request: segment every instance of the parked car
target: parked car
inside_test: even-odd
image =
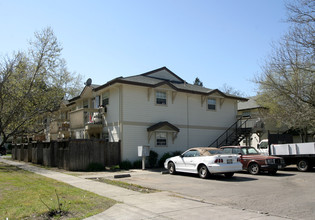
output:
[[[228,178],[233,176],[234,172],[238,172],[242,170],[242,165],[239,160],[238,155],[223,155],[221,150],[217,148],[203,148],[193,148],[189,149],[182,154],[178,156],[172,157],[165,160],[164,167],[168,169],[170,174],[174,174],[177,172],[182,172],[199,174],[200,178],[206,178],[213,174],[223,174]]]
[[[279,157],[264,155],[260,154],[255,148],[246,146],[225,146],[221,148],[225,154],[239,154],[240,156],[240,160],[243,165],[243,169],[247,171],[251,174],[255,175],[260,173],[260,171],[268,171],[268,173],[274,175],[278,170],[279,169],[283,169],[285,166],[285,162],[283,158]]]

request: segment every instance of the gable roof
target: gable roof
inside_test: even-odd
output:
[[[255,97],[252,97],[245,102],[239,102],[238,105],[238,110],[246,110],[253,109],[264,108],[258,104],[257,103],[255,100]]]
[[[160,122],[151,126],[148,128],[147,129],[148,132],[159,130],[161,128],[165,126],[169,128],[171,129],[169,130],[173,130],[177,132],[181,131],[178,129],[180,128],[178,128],[172,124],[166,121],[162,121],[164,122]]]
[[[92,88],[90,89],[94,90],[99,87],[100,87],[100,85],[92,84],[89,86],[85,86],[81,92],[79,96],[73,97],[73,98],[69,100],[69,104],[68,105],[72,104],[70,103],[80,98],[84,93],[87,89],[88,88]]]
[[[167,68],[167,67],[164,67],[154,70],[138,75],[131,76],[127,77],[119,77],[107,82],[107,83],[100,86],[96,85],[93,88],[94,91],[98,91],[105,88],[117,83],[141,86],[155,88],[163,85],[167,85],[176,91],[181,92],[204,95],[207,96],[216,93],[224,97],[243,101],[247,101],[248,99],[224,93],[217,89],[211,89],[196,85],[190,84],[188,83]],[[80,98],[81,95],[68,101],[72,102]]]
[[[167,68],[165,67],[160,68],[140,75],[145,76],[160,79],[164,80],[168,80],[172,82],[177,82],[182,83],[186,82],[178,76]]]

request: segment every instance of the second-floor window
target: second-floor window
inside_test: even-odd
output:
[[[102,105],[105,106],[109,104],[109,92],[106,92],[102,94]]]
[[[83,103],[83,108],[89,108],[88,101],[89,100],[84,100]]]
[[[166,92],[158,91],[156,91],[156,104],[161,105],[166,105],[167,103],[167,96]]]
[[[99,107],[100,105],[100,96],[96,96],[96,97],[92,99],[92,105],[94,109],[95,107],[95,109]]]
[[[207,106],[208,110],[216,110],[216,99],[210,98],[208,98],[208,99],[207,103],[208,101]]]

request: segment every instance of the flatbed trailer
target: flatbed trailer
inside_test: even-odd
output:
[[[271,155],[281,157],[285,160],[286,165],[296,164],[299,171],[307,171],[314,167],[315,165],[315,142],[312,142],[308,143],[301,143],[279,144],[271,144],[269,148],[269,155]]]

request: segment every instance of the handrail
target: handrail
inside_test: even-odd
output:
[[[236,134],[240,127],[241,129],[245,123],[245,129],[246,127],[246,123],[249,119],[250,118],[246,119],[243,123],[241,123],[239,127],[238,124],[241,120],[245,120],[242,118],[240,118],[234,123],[222,134],[214,141],[208,146],[211,147],[216,143],[215,147],[219,147],[224,142],[228,143],[227,142],[232,135]],[[224,138],[219,144],[219,140],[225,136],[225,140]],[[231,131],[232,129],[232,133],[229,134],[227,133]]]

